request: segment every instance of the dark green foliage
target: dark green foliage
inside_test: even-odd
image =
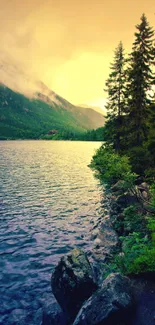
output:
[[[116,198],[114,213],[112,220],[113,226],[120,236],[122,251],[111,258],[111,262],[107,268],[107,272],[111,271],[119,271],[126,274],[137,274],[155,271],[155,168],[155,107],[154,98],[151,97],[153,89],[152,87],[155,83],[155,78],[152,69],[155,59],[153,41],[153,30],[150,28],[145,15],[142,15],[140,24],[136,26],[135,40],[132,49],[128,62],[128,68],[124,76],[125,92],[121,87],[122,95],[122,106],[120,106],[119,95],[120,76],[117,69],[116,59],[120,60],[118,48],[115,53],[113,69],[106,84],[108,89],[108,102],[107,107],[108,111],[107,120],[104,131],[104,138],[105,142],[93,158],[91,165],[96,171],[97,175],[102,183],[106,183],[109,187],[114,184],[113,189]],[[119,189],[130,195],[134,195],[137,203],[132,206],[128,206],[124,210],[122,205],[119,214],[117,211],[119,195]],[[149,193],[145,192],[145,197],[136,186],[135,180],[136,174],[140,176],[139,178],[144,180],[150,184],[153,184]],[[120,181],[123,186],[119,187]]]
[[[138,273],[145,272],[149,271],[150,266],[148,264],[148,269],[145,264],[146,269],[140,268],[140,264],[138,267],[138,261],[139,261],[143,260],[146,255],[151,249],[151,245],[149,240],[146,235],[146,237],[141,237],[139,233],[138,232],[134,232],[127,236],[121,238],[122,242],[122,253],[116,256],[115,259],[115,263],[122,273],[127,274]],[[154,261],[154,265],[155,267],[155,263]]]
[[[83,137],[84,135],[84,133],[81,133],[77,131],[75,132],[69,130],[61,129],[58,133],[51,135],[43,135],[42,134],[41,139],[46,140],[77,140]]]
[[[132,233],[133,232],[139,232],[144,235],[145,235],[146,226],[146,222],[145,215],[140,211],[140,207],[137,201],[137,205],[130,205],[126,208],[123,211],[113,222],[113,226],[116,231],[117,232],[121,235],[127,236],[127,235]]]
[[[107,113],[107,119],[104,130],[104,140],[114,148],[118,152],[121,154],[129,157],[133,172],[150,177],[151,173],[155,176],[155,106],[153,94],[153,86],[155,83],[155,76],[153,72],[153,67],[155,63],[154,37],[154,32],[150,26],[144,14],[141,16],[141,22],[136,27],[135,38],[129,58],[125,61],[123,47],[121,42],[115,51],[114,62],[111,66],[111,71],[107,80],[106,85],[108,94]]]
[[[123,253],[115,257],[115,265],[122,273],[127,274],[135,274],[153,272],[155,271],[155,247],[154,241],[150,240],[150,238],[146,235],[142,237],[140,233],[138,232],[134,232],[128,236],[124,237],[122,237]]]
[[[51,140],[71,140],[88,141],[102,141],[104,136],[104,127],[102,127],[94,130],[90,130],[84,133],[79,132],[75,132],[67,130],[60,130],[59,133],[53,135],[49,135],[41,136],[42,139]]]
[[[149,249],[144,249],[141,256],[138,256],[133,262],[133,264],[131,264],[130,269],[127,271],[130,273],[141,273],[154,272],[155,270],[155,248],[147,248]]]
[[[128,274],[137,273],[135,274],[142,273],[151,272],[155,271],[155,185],[152,185],[151,192],[152,197],[151,198],[150,205],[152,212],[151,214],[141,213],[137,213],[137,207],[133,206],[130,206],[124,210],[123,215],[124,213],[124,218],[122,221],[123,226],[125,227],[129,226],[130,231],[128,235],[121,237],[122,245],[122,253],[115,256],[115,265],[116,269],[119,269],[123,273]]]
[[[154,39],[153,40],[154,33],[147,20],[144,13],[141,18],[141,23],[136,26],[135,40],[133,44],[132,51],[129,58],[128,79],[127,91],[128,103],[128,126],[127,131],[130,136],[127,144],[129,148],[136,146],[141,146],[148,138],[149,129],[148,126],[148,108],[151,102],[151,97],[149,91],[152,91],[152,86],[154,82],[154,76],[152,70],[155,60],[153,43]]]
[[[125,64],[124,51],[123,47],[122,42],[120,42],[114,53],[114,62],[110,65],[111,72],[109,75],[109,77],[106,82],[106,90],[108,94],[108,103],[106,107],[107,111],[107,119],[108,119],[105,125],[105,129],[106,141],[113,144],[113,148],[118,151],[120,150],[122,130],[123,123],[122,122],[122,116],[125,110],[125,72],[124,68]]]
[[[128,151],[128,155],[130,158],[130,162],[132,166],[133,171],[142,176],[146,175],[147,171],[148,170],[150,169],[152,165],[152,161],[149,150],[146,143],[144,143],[143,146],[138,146],[134,147],[129,150]]]
[[[101,128],[98,128],[94,130],[90,130],[86,132],[86,133],[79,136],[78,138],[79,140],[90,141],[103,141],[103,140],[105,136],[104,133],[105,135],[105,128],[103,127],[99,127]]]
[[[136,232],[140,232],[145,234],[146,223],[145,216],[146,215],[144,215],[138,211],[138,207],[134,206],[128,206],[128,207],[124,209],[123,213],[124,217],[123,223],[124,229],[126,233]]]
[[[149,158],[150,163],[147,167],[146,170],[146,174],[149,178],[154,177],[155,180],[155,104],[152,103],[149,108],[149,118],[148,122],[149,128],[149,132],[147,144],[147,149],[149,153],[148,156],[148,160]]]

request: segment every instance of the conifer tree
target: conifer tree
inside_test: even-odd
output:
[[[131,148],[135,146],[140,147],[147,140],[148,134],[148,108],[151,102],[151,92],[152,86],[154,82],[154,76],[152,70],[153,65],[155,61],[153,42],[154,33],[147,20],[146,16],[144,14],[141,16],[141,20],[140,24],[136,25],[135,40],[132,47],[132,51],[130,55],[129,61],[128,78],[127,95],[128,99],[128,110],[129,115],[128,126],[128,147]]]
[[[105,125],[105,140],[113,145],[113,147],[116,151],[120,151],[121,142],[122,116],[125,109],[125,64],[124,51],[122,42],[120,42],[114,53],[114,62],[110,65],[111,72],[109,75],[109,77],[106,82],[106,90],[108,94],[108,102],[106,107],[107,111],[107,121]]]

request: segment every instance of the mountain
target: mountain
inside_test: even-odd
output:
[[[5,60],[1,60],[0,65],[0,139],[37,138],[44,136],[51,132],[53,130],[58,133],[64,133],[69,132],[73,134],[79,134],[91,129],[95,129],[104,125],[104,119],[103,115],[95,111],[91,108],[85,107],[84,108],[73,105],[50,89],[42,82],[34,80],[31,76],[27,75],[21,70],[14,65],[8,64]]]
[[[102,115],[105,116],[106,114],[105,110],[99,107],[95,106],[93,106],[85,104],[84,104],[77,105],[80,107],[91,108]]]

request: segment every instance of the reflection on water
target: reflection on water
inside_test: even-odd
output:
[[[92,227],[92,223],[95,219],[99,208],[100,194],[99,188],[91,170],[87,167],[95,150],[99,147],[100,143],[89,142],[41,141],[1,141],[0,176],[1,181],[0,198],[0,277],[1,286],[0,291],[2,296],[0,310],[0,323],[11,324],[15,324],[22,319],[22,324],[37,324],[37,320],[36,311],[41,307],[44,300],[51,296],[50,281],[51,272],[54,266],[63,254],[77,245],[89,250],[91,246],[90,238],[90,234]]]

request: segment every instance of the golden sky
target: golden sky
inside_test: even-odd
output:
[[[0,29],[1,51],[8,59],[14,61],[27,72],[42,80],[53,90],[60,95],[74,104],[83,104],[87,103],[102,106],[105,100],[106,95],[103,91],[105,81],[109,73],[109,65],[113,57],[113,52],[121,39],[127,52],[130,50],[132,42],[134,38],[135,26],[138,23],[143,12],[145,13],[151,26],[155,27],[155,0],[4,0],[0,0]]]

